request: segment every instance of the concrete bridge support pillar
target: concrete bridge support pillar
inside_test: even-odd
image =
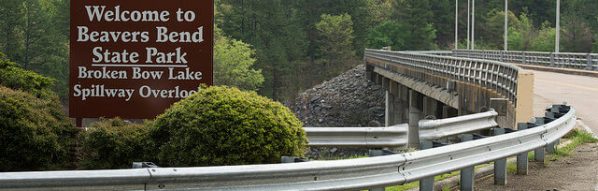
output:
[[[423,117],[422,111],[423,105],[423,95],[414,90],[410,90],[409,93],[409,118],[408,141],[408,146],[412,148],[419,148],[419,121],[424,118]]]
[[[374,79],[375,72],[374,74],[374,66],[370,65],[366,63],[365,68],[366,66],[366,78],[371,81],[374,81],[375,77]]]
[[[442,113],[441,118],[445,119],[446,118],[450,118],[458,116],[458,111],[455,109],[447,105],[442,104]]]
[[[396,97],[393,93],[394,88],[392,88],[393,84],[393,82],[387,79],[385,79],[384,81],[383,79],[383,84],[386,90],[385,93],[386,100],[385,107],[385,126],[387,127],[393,125],[394,125],[395,119],[396,108],[395,101]]]
[[[400,84],[397,83],[391,80],[388,82],[388,86],[386,100],[386,111],[385,122],[386,126],[390,126],[402,123],[403,122],[404,108],[404,103],[401,99],[400,94]]]
[[[410,92],[409,88],[401,84],[399,84],[399,96],[403,106],[398,109],[401,109],[402,110],[401,115],[402,123],[408,123],[409,119],[409,90]]]
[[[430,97],[425,96],[423,100],[424,118],[431,117],[433,117],[434,119],[438,119],[441,117],[437,115],[438,111],[438,101]]]

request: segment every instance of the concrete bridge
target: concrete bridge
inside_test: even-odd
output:
[[[497,121],[500,127],[516,129],[516,124],[526,122],[532,117],[533,89],[533,73],[525,70],[515,65],[502,62],[449,56],[453,52],[396,52],[380,50],[366,50],[365,61],[367,65],[366,69],[371,80],[377,82],[386,88],[386,125],[388,126],[409,121],[409,145],[417,148],[419,144],[418,121],[424,118],[445,118],[481,112],[492,108],[498,111]]]
[[[386,126],[409,122],[410,131],[417,132],[417,121],[426,118],[444,118],[484,111],[490,108],[496,109],[500,115],[497,120],[502,128],[517,129],[517,123],[525,123],[533,116],[542,116],[547,105],[566,102],[579,109],[579,115],[595,133],[598,132],[598,120],[593,114],[593,109],[598,107],[598,99],[593,98],[594,93],[598,93],[598,77],[598,60],[598,54],[509,51],[469,50],[405,52],[399,52],[380,50],[366,50],[365,61],[370,79],[386,88]],[[416,134],[412,133],[410,145],[417,146]]]

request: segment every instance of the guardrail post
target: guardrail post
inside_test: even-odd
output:
[[[502,159],[499,159],[495,161],[494,162],[494,184],[497,185],[506,185],[507,183],[507,166],[506,162],[507,162],[506,158]],[[501,128],[494,128],[493,130],[495,136],[505,134],[505,129]]]
[[[594,66],[592,64],[592,53],[588,53],[587,64],[586,69],[590,70],[594,69]]]
[[[434,176],[430,176],[432,177],[426,177],[419,180],[419,190],[422,191],[434,191]],[[421,144],[421,149],[428,149],[433,148],[433,142],[429,141],[423,141]]]
[[[475,175],[474,170],[474,166],[469,166],[471,167],[467,167],[460,170],[460,190],[463,191],[473,191],[474,187],[474,183],[475,179],[474,180]],[[469,134],[465,134],[461,136],[460,137],[462,142],[469,141],[473,140],[473,135]]]
[[[370,157],[381,156],[392,154],[395,154],[387,150],[371,150],[370,149],[369,154]],[[379,187],[377,188],[373,188],[367,190],[371,191],[385,191],[385,187]]]
[[[541,147],[534,150],[534,157],[535,161],[544,163],[545,159],[545,147]],[[536,120],[535,125],[540,126],[540,125],[544,125],[544,121],[543,118],[536,118]]]
[[[409,117],[408,140],[408,146],[412,148],[419,148],[419,122],[422,118],[422,113],[421,109],[423,106],[423,95],[414,90],[409,90]]]
[[[548,144],[546,148],[546,152],[550,153],[551,154],[555,153],[557,150],[557,146],[560,142],[560,139],[557,139],[557,140],[553,142]],[[556,113],[558,113],[560,108],[559,106],[555,106],[553,105],[550,112],[546,112],[545,115],[546,118],[554,119],[559,117],[556,117]]]
[[[517,174],[520,175],[527,175],[528,173],[528,153],[530,152],[525,152],[517,155]],[[518,130],[523,130],[527,129],[527,123],[519,123],[518,126]]]
[[[560,142],[560,141],[558,138],[556,141],[547,145],[546,150],[547,153],[552,154],[556,152],[557,151],[557,147],[556,147]]]
[[[554,53],[551,53],[550,56],[550,66],[553,67],[555,66],[555,57]]]

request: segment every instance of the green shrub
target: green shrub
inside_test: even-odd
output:
[[[145,124],[136,124],[128,123],[120,119],[104,119],[91,125],[85,132],[81,133],[81,159],[79,162],[79,168],[86,169],[108,169],[131,168],[132,162],[138,162],[153,161],[155,157],[151,157],[154,155],[154,147],[148,135],[150,131],[151,125],[150,121]]]
[[[203,89],[197,93],[181,101],[176,103],[163,114],[157,117],[155,124],[157,128],[152,132],[152,137],[158,146],[160,144],[159,165],[176,166],[236,165],[240,164],[275,163],[280,161],[280,157],[284,155],[302,156],[307,142],[301,123],[288,108],[279,103],[258,95],[254,92],[243,92],[236,88],[220,87],[215,86]]]
[[[63,113],[60,104],[54,99],[41,99],[22,91],[14,90],[0,86],[0,171],[46,170],[72,168],[75,159],[73,149],[76,134],[78,129],[74,128],[69,120]]]
[[[39,98],[45,98],[54,99],[58,100],[58,96],[51,90],[54,85],[54,80],[50,78],[41,75],[32,71],[23,69],[15,63],[10,61],[11,60],[6,59],[4,55],[0,53],[0,86],[4,86],[12,89],[24,91],[30,93]]]

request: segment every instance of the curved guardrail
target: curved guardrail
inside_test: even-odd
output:
[[[408,124],[401,124],[396,126],[384,127],[303,127],[306,133],[309,141],[309,146],[357,147],[379,148],[384,147],[397,147],[406,145],[408,141]],[[496,120],[498,113],[493,110],[489,111],[470,115],[461,116],[452,118],[433,120],[421,120],[419,123],[419,136],[421,141],[428,141],[455,136],[460,134],[498,127]]]
[[[475,84],[488,89],[493,90],[508,99],[515,105],[517,101],[517,83],[518,72],[522,69],[515,65],[496,61],[446,56],[435,55],[422,52],[402,52],[366,49],[365,54],[365,58],[372,58],[384,61],[388,63],[397,64],[422,72],[427,73],[446,78],[471,84]],[[434,84],[442,87],[447,84]]]
[[[352,190],[381,187],[401,184],[464,168],[524,153],[527,157],[527,152],[539,148],[545,147],[556,141],[570,131],[576,124],[575,109],[566,107],[568,109],[559,109],[555,112],[565,112],[551,115],[560,117],[547,124],[506,134],[420,151],[376,157],[329,161],[315,161],[299,163],[259,165],[178,168],[160,168],[117,170],[74,171],[0,173],[0,190],[8,190],[21,189],[29,190],[66,189],[77,190],[96,189],[125,190],[170,190],[183,189],[206,190]]]
[[[462,57],[484,59],[523,64],[539,65],[543,66],[565,68],[593,70],[598,70],[598,54],[590,53],[576,53],[564,52],[560,53],[548,52],[526,51],[514,51],[492,50],[452,50],[453,56]]]

